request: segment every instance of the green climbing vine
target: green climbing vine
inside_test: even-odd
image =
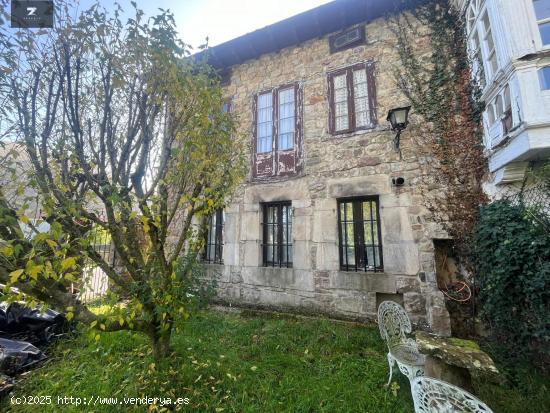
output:
[[[391,27],[396,37],[400,63],[395,70],[395,77],[399,88],[411,102],[414,113],[423,117],[421,133],[417,134],[415,149],[424,168],[425,189],[424,200],[435,221],[453,238],[456,252],[466,270],[473,273],[473,262],[471,258],[471,242],[474,229],[479,217],[479,206],[487,202],[482,186],[482,181],[487,169],[487,163],[483,148],[483,131],[481,122],[484,105],[479,99],[481,92],[473,80],[466,44],[465,31],[459,13],[449,6],[447,0],[416,0],[416,7],[409,12],[389,17]],[[425,49],[431,50],[427,55]]]

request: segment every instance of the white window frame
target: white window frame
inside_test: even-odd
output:
[[[543,49],[550,49],[550,43],[546,44],[543,43],[542,36],[540,32],[540,25],[548,23],[550,23],[550,16],[546,18],[542,19],[539,20],[537,17],[534,4],[536,0],[530,0],[536,25],[536,32],[538,33],[541,47]]]
[[[478,67],[479,63],[474,58],[474,74],[479,77],[480,69],[481,69],[484,75],[483,80],[479,79],[484,90],[491,82],[500,68],[500,62],[494,35],[493,30],[493,24],[491,21],[491,17],[486,5],[485,0],[472,0],[466,12],[467,19],[468,41],[470,51],[473,56],[480,54],[482,68]],[[482,18],[487,12],[487,19],[489,23],[489,27],[487,31]],[[491,62],[493,54],[496,62],[496,68],[493,69]],[[493,51],[489,50],[489,35],[493,45]],[[474,40],[474,36],[476,32],[479,40],[479,45]]]
[[[547,94],[550,93],[550,85],[549,83],[548,88],[544,88],[543,80],[543,70],[546,69],[550,70],[550,65],[544,65],[546,66],[541,66],[537,68],[537,76],[539,79],[539,86],[540,90],[543,94]]]
[[[501,142],[510,131],[508,129],[508,133],[504,133],[504,129],[503,122],[507,115],[508,111],[511,111],[512,121],[511,129],[515,127],[516,122],[512,108],[511,93],[511,88],[509,83],[506,83],[499,91],[490,102],[488,102],[485,113],[486,113],[487,137],[487,145],[489,148],[493,148]]]

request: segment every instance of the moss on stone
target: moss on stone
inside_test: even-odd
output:
[[[473,341],[451,337],[452,338],[448,338],[448,341],[453,345],[459,347],[475,350],[480,350],[478,344]]]

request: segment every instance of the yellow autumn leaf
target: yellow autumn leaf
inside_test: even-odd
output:
[[[150,229],[149,223],[148,222],[148,218],[143,216],[140,217],[143,225],[143,229],[145,233],[148,233]]]
[[[56,249],[58,245],[55,241],[50,239],[46,239],[46,243],[49,245],[52,250]]]
[[[67,273],[64,278],[69,281],[74,282],[78,281],[77,280],[73,273]]]
[[[28,268],[27,269],[26,271],[32,279],[37,280],[38,278],[38,276],[43,269],[45,267],[42,265],[33,265]]]
[[[75,315],[71,312],[67,312],[66,315],[67,320],[70,321],[74,316]]]
[[[10,280],[13,283],[17,282],[17,281],[24,271],[24,269],[19,269],[14,271],[9,274]]]
[[[63,260],[61,264],[61,269],[64,270],[74,267],[76,264],[76,258],[74,257],[68,257]]]
[[[14,251],[12,246],[11,245],[7,245],[3,248],[2,249],[2,254],[6,256],[6,257],[10,257],[12,256]]]

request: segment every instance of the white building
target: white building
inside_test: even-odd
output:
[[[486,188],[489,194],[496,196],[513,191],[522,183],[529,162],[540,161],[550,158],[550,0],[451,0],[464,16],[468,38],[468,43],[473,62],[473,70],[479,81],[483,91],[482,98],[486,103],[486,110],[484,114],[485,144],[489,157],[489,167],[491,179]]]

